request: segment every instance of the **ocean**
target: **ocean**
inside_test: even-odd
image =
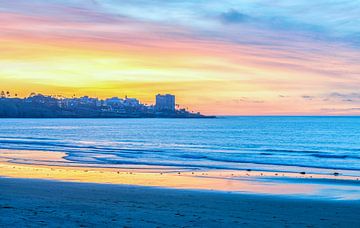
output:
[[[241,170],[246,169],[297,172],[301,170],[310,170],[314,172],[328,172],[328,170],[340,170],[351,173],[360,171],[360,117],[221,117],[214,119],[0,119],[0,149],[14,150],[66,152],[64,160],[67,165],[120,166],[134,167],[141,166],[159,166],[183,169],[222,169]],[[37,164],[36,159],[27,162]]]

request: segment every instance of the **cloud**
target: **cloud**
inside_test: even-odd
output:
[[[321,95],[315,95],[309,96],[311,95],[305,95],[301,96],[302,99],[310,101],[315,100],[317,100],[330,103],[351,103],[360,104],[360,93],[356,92],[342,93],[336,92],[332,92],[330,93],[329,93]]]
[[[233,99],[233,102],[238,103],[263,103],[266,101],[260,100],[256,100],[246,97],[242,97],[239,99]]]
[[[304,95],[301,97],[306,100],[313,100],[315,97],[314,96]]]
[[[246,22],[250,20],[250,16],[249,16],[245,14],[241,13],[238,11],[234,9],[232,9],[228,11],[221,14],[220,17],[220,18],[223,23],[227,23],[231,24],[236,23],[241,23]]]
[[[330,93],[327,97],[328,100],[332,100],[344,102],[359,103],[360,105],[360,93],[355,92],[349,93],[344,93],[332,92],[334,93]]]
[[[291,97],[287,95],[283,95],[281,94],[277,96],[280,98],[289,98]]]
[[[328,95],[332,97],[348,98],[356,98],[360,99],[360,93],[353,92],[351,93],[345,93],[333,92]]]
[[[355,114],[360,113],[360,107],[355,107],[351,108],[324,108],[320,110],[323,111],[327,113],[334,113],[347,114],[351,113],[349,114]]]

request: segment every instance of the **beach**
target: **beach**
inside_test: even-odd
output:
[[[360,201],[335,201],[300,199],[281,197],[237,194],[213,192],[145,187],[122,185],[59,182],[42,180],[7,178],[0,178],[0,185],[1,192],[0,199],[0,225],[7,227],[34,227],[41,226],[64,227],[68,226],[87,227],[101,226],[108,227],[112,226],[121,227],[237,227],[241,226],[254,227],[360,227],[358,216],[360,209]]]
[[[97,226],[136,227],[296,227],[359,227],[358,214],[360,210],[359,181],[344,177],[324,176],[314,177],[302,174],[258,173],[254,171],[228,172],[223,171],[181,172],[169,171],[165,173],[160,172],[161,168],[155,169],[124,169],[85,167],[73,167],[19,164],[9,162],[2,159],[0,165],[0,204],[0,224],[4,227],[36,227],[40,226],[61,227],[93,227]],[[43,157],[32,153],[39,161]]]
[[[358,128],[354,127],[355,118],[279,118],[261,117],[251,118],[223,118],[209,120],[85,120],[60,119],[22,120],[4,120],[0,126],[0,227],[93,227],[98,226],[113,227],[360,227],[358,216],[360,209],[360,184]],[[336,120],[342,124],[342,129],[329,127]],[[266,126],[264,131],[257,126]],[[317,125],[317,131],[312,130]]]

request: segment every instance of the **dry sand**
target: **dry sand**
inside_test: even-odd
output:
[[[170,189],[121,185],[97,184],[62,182],[42,180],[7,178],[0,178],[0,227],[36,227],[41,226],[64,227],[92,227],[96,226],[107,227],[240,227],[360,227],[360,201],[354,201],[316,200],[256,195],[236,194],[213,192]]]

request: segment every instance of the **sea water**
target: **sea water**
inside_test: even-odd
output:
[[[78,165],[87,164],[106,166],[119,166],[126,165],[135,167],[139,165],[173,167],[192,169],[265,169],[289,171],[298,170],[302,168],[315,169],[322,168],[336,170],[360,171],[360,117],[220,117],[213,119],[0,119],[0,149],[16,150],[65,152],[65,162]]]

